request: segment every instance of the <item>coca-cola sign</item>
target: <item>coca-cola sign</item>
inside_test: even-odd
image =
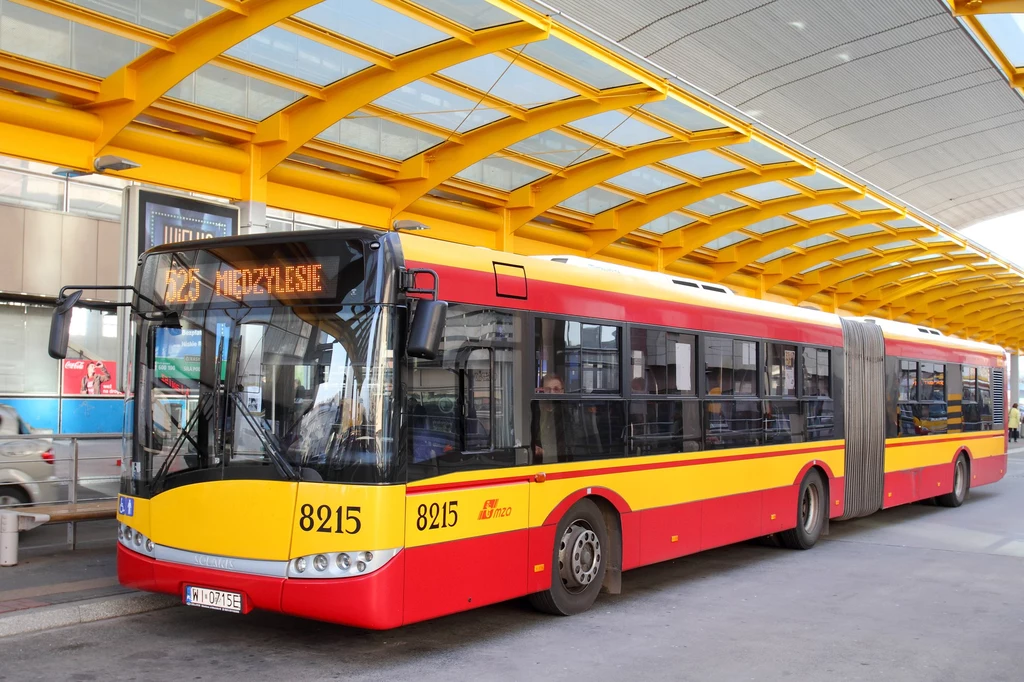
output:
[[[62,373],[63,383],[63,394],[68,395],[120,395],[116,388],[116,362],[103,360],[75,359],[65,359],[63,363]]]

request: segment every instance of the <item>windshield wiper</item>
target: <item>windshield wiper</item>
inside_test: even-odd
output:
[[[269,455],[272,462],[283,477],[296,480],[299,478],[294,468],[284,456],[279,447],[269,436],[266,429],[255,420],[235,391],[227,391],[227,396],[234,404],[238,413],[240,413],[262,444]]]
[[[204,404],[209,397],[209,393],[200,397],[195,409],[183,429],[180,424],[172,415],[167,413],[172,425],[179,429],[179,433],[172,446],[169,454],[152,480],[151,486],[154,493],[160,490],[170,467],[186,440],[194,446],[198,454],[201,449],[198,443],[192,436],[190,432],[198,420]]]

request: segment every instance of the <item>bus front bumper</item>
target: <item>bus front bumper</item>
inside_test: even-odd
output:
[[[405,568],[405,552],[401,551],[378,570],[368,575],[342,578],[302,579],[261,576],[156,560],[117,544],[118,579],[121,584],[141,590],[175,595],[183,600],[186,587],[191,586],[241,593],[243,614],[258,609],[367,629],[381,630],[402,626]]]

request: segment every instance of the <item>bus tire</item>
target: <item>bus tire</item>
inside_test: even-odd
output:
[[[949,493],[934,498],[938,505],[951,508],[955,508],[961,506],[966,499],[968,494],[970,485],[969,466],[967,458],[965,454],[961,452],[957,458],[954,467],[954,473],[953,490]]]
[[[611,547],[603,516],[599,508],[592,500],[585,498],[575,503],[565,514],[557,525],[551,565],[551,587],[547,590],[529,595],[529,602],[540,611],[556,615],[569,616],[589,610],[596,599],[603,583]]]
[[[825,523],[825,515],[828,509],[827,500],[826,484],[820,472],[816,469],[810,469],[800,483],[797,505],[797,523],[796,527],[778,534],[779,540],[784,547],[803,550],[812,548],[821,536]]]

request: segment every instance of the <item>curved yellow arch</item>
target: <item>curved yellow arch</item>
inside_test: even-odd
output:
[[[935,263],[922,263],[903,267],[894,267],[879,273],[868,273],[866,277],[856,279],[849,283],[842,283],[837,294],[841,305],[863,297],[878,290],[885,285],[900,281],[915,275],[933,272],[935,268]],[[947,267],[955,265],[968,265],[985,262],[986,258],[971,254],[949,259],[942,267]]]
[[[650,222],[682,207],[719,194],[768,181],[788,179],[813,174],[813,169],[798,163],[794,162],[776,165],[761,172],[753,170],[741,170],[703,180],[699,185],[689,185],[671,188],[649,195],[642,201],[632,201],[599,214],[594,219],[592,233],[594,244],[591,255]]]
[[[849,261],[845,264],[837,267],[825,268],[811,273],[799,287],[803,297],[797,302],[802,302],[818,293],[869,270],[900,262],[912,257],[923,255],[928,253],[943,254],[962,249],[957,243],[929,248],[922,246],[897,249],[895,254],[887,252],[869,255]],[[933,261],[928,262],[932,267],[948,265],[946,261]],[[888,241],[892,241],[891,234]]]
[[[898,218],[900,214],[887,209],[854,216],[839,216],[811,221],[803,225],[796,225],[769,233],[760,240],[753,240],[730,247],[719,253],[715,265],[716,273],[723,277],[785,247],[793,247],[795,243],[848,228]],[[765,266],[764,276],[767,287],[773,286],[817,264],[855,250],[883,244],[898,239],[892,233],[885,232],[850,238],[841,237],[835,241],[806,249],[774,260]],[[899,238],[913,239],[933,233],[926,228],[900,231]]]
[[[167,40],[168,49],[153,48],[103,80],[100,86],[99,97],[88,106],[99,116],[102,123],[102,131],[94,143],[97,153],[130,123],[176,84],[230,48],[262,30],[321,1],[317,0],[247,0],[238,5],[243,13],[222,10],[187,28]]]
[[[524,21],[479,31],[470,44],[454,38],[416,49],[391,59],[388,64],[372,66],[324,87],[317,97],[306,96],[259,123],[254,142],[261,146],[260,173],[263,177],[291,154],[335,123],[388,93],[451,66],[513,46],[545,39],[548,33]]]
[[[689,140],[654,141],[626,149],[621,156],[609,154],[575,165],[559,173],[544,177],[511,192],[508,205],[511,227],[513,231],[565,200],[593,186],[630,171],[677,156],[739,143],[746,139],[746,135],[729,130],[724,131],[716,130],[709,134],[695,135]]]
[[[613,110],[622,109],[664,99],[666,94],[643,85],[631,85],[602,91],[597,98],[581,96],[545,105],[529,110],[521,120],[509,117],[493,122],[461,135],[460,142],[449,141],[421,153],[403,162],[398,177],[389,183],[398,190],[398,198],[392,209],[393,217],[398,215],[417,199],[467,167],[517,142],[550,129],[579,119]]]

